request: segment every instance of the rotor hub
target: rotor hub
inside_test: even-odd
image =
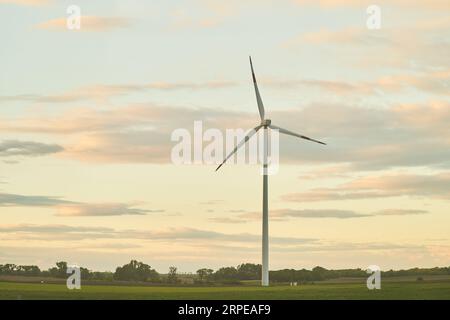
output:
[[[270,126],[271,124],[271,120],[269,119],[263,119],[261,124],[265,127]]]

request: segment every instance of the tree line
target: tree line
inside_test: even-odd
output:
[[[101,272],[88,270],[87,268],[80,267],[81,275],[82,280],[117,281],[125,281],[174,284],[180,283],[183,277],[187,277],[191,279],[193,283],[202,284],[227,283],[237,284],[245,280],[257,280],[261,279],[261,264],[244,263],[237,266],[224,267],[220,268],[215,271],[209,268],[202,268],[198,270],[192,275],[180,275],[175,267],[170,267],[167,274],[160,274],[149,265],[132,259],[129,263],[116,268],[115,272]],[[272,282],[287,282],[310,283],[316,281],[335,279],[345,277],[367,277],[366,271],[362,269],[349,269],[331,270],[318,266],[311,270],[303,269],[298,270],[294,269],[286,269],[270,271],[270,278]],[[8,264],[0,265],[0,275],[7,275],[62,278],[67,278],[67,262],[61,261],[56,263],[56,266],[52,267],[47,270],[41,270],[38,266],[32,265],[22,265]],[[412,276],[421,277],[429,275],[450,275],[450,267],[437,267],[433,268],[416,268],[405,270],[391,270],[382,272],[382,277],[405,276]]]

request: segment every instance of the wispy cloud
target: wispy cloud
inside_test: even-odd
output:
[[[436,168],[450,166],[450,143],[449,137],[450,106],[444,99],[418,104],[394,104],[390,107],[366,107],[342,104],[321,104],[307,105],[300,109],[286,109],[271,112],[271,116],[281,126],[295,130],[302,127],[301,133],[329,142],[327,150],[306,144],[301,144],[301,148],[309,151],[302,154],[301,161],[312,164],[335,165],[350,165],[350,169],[367,170],[374,170],[425,165]],[[249,128],[253,125],[254,113],[239,113],[225,109],[201,108],[188,108],[147,104],[134,104],[126,106],[106,109],[73,108],[57,113],[9,118],[4,118],[0,124],[0,131],[11,133],[30,133],[66,135],[66,143],[60,156],[73,158],[89,162],[131,163],[135,162],[166,163],[170,162],[170,154],[173,144],[168,138],[173,130],[177,128],[192,129],[194,120],[203,120],[205,129],[210,127],[222,129],[237,128]],[[282,164],[298,162],[298,144],[293,138],[282,136],[280,146]]]
[[[237,217],[212,217],[208,219],[208,220],[215,223],[224,223],[228,224],[243,223],[247,221],[247,220]]]
[[[212,241],[240,242],[247,243],[258,243],[261,235],[245,233],[224,233],[215,231],[190,228],[172,228],[160,230],[144,230],[132,229],[120,230],[104,227],[90,227],[78,226],[56,225],[47,225],[19,224],[17,225],[0,225],[0,233],[8,234],[15,233],[23,233],[24,235],[35,236],[42,239],[50,239],[59,235],[61,236],[57,238],[68,240],[73,239],[107,239],[105,238],[151,240],[155,241],[168,242],[177,240],[182,241],[199,241],[203,244],[205,240]],[[316,242],[318,239],[310,238],[286,237],[272,236],[271,241],[275,244],[286,244],[297,245]]]
[[[48,196],[35,196],[15,194],[0,193],[0,206],[27,206],[48,207],[55,206],[63,204],[69,204],[73,202],[67,201],[60,197]]]
[[[415,0],[380,0],[375,4],[385,7],[405,7],[409,8],[413,7],[417,7],[421,9],[441,10],[443,9],[450,8],[448,1],[444,0],[431,0],[427,1]],[[364,9],[373,3],[371,1],[351,0],[289,0],[298,5],[304,5],[319,6],[322,8],[326,8],[330,9],[341,8],[356,7]]]
[[[66,200],[61,197],[47,196],[24,195],[4,193],[0,193],[0,207],[51,207],[55,208],[57,216],[109,216],[132,215],[145,215],[151,213],[160,213],[165,212],[165,210],[159,209],[148,209],[136,208],[136,204],[130,203],[85,203]]]
[[[289,46],[307,44],[337,44],[346,45],[350,44],[355,45],[385,45],[392,44],[392,41],[384,32],[380,33],[371,33],[369,30],[360,28],[345,28],[347,29],[338,30],[322,29],[318,31],[307,32],[288,40],[282,45],[289,47]]]
[[[282,90],[289,90],[302,87],[311,88],[316,88],[324,91],[342,95],[353,94],[375,94],[376,92],[374,87],[370,84],[361,82],[357,83],[352,83],[344,81],[329,80],[319,79],[279,79],[271,78],[273,79],[266,78],[259,82],[263,83],[265,87],[266,86]]]
[[[109,233],[113,231],[113,229],[104,227],[93,227],[75,226],[61,225],[57,224],[49,225],[44,225],[22,224],[18,224],[16,225],[0,225],[0,232],[5,233],[25,232],[34,233]]]
[[[344,164],[332,165],[322,166],[318,166],[314,168],[309,169],[307,173],[303,174],[298,177],[301,180],[316,180],[320,179],[341,178],[347,178],[351,176],[352,172],[350,164],[342,163]]]
[[[354,211],[348,210],[324,209],[305,209],[301,210],[287,209],[276,209],[271,211],[271,218],[279,219],[296,218],[316,218],[314,219],[329,218],[344,219],[357,218],[371,216],[367,214],[358,213]],[[260,218],[260,213],[241,214],[239,217],[256,219]]]
[[[432,95],[441,95],[446,96],[450,95],[450,69],[444,69],[437,71],[417,72],[382,76],[369,81],[365,80],[350,82],[341,80],[307,79],[267,79],[263,81],[264,85],[282,90],[289,90],[302,87],[319,89],[325,93],[331,93],[341,96],[378,96],[395,93],[402,93],[415,92],[426,93]]]
[[[231,81],[219,81],[215,81],[199,82],[176,82],[172,83],[168,82],[154,82],[147,85],[142,86],[142,89],[149,89],[170,90],[185,90],[185,89],[189,90],[210,89],[217,89],[237,86],[238,83]]]
[[[242,2],[230,0],[228,1],[204,0],[191,1],[189,9],[184,6],[177,6],[171,11],[169,20],[170,22],[169,29],[179,31],[179,30],[198,29],[207,29],[217,27],[225,23],[229,19],[237,15],[242,8]]]
[[[275,221],[282,221],[299,218],[314,219],[346,219],[363,218],[381,216],[390,216],[413,215],[427,214],[429,212],[424,210],[400,209],[387,209],[369,213],[361,213],[350,210],[328,209],[274,209],[270,211],[270,218]],[[253,221],[259,221],[261,218],[261,212],[246,212],[234,216],[218,217],[211,217],[209,220],[216,223],[223,223],[230,224],[243,223]]]
[[[203,205],[216,205],[220,204],[224,202],[224,200],[220,199],[211,199],[213,200],[203,201],[198,204]]]
[[[215,81],[197,82],[168,82],[158,81],[142,84],[133,84],[101,85],[99,84],[86,86],[67,91],[62,93],[50,95],[32,94],[22,94],[7,96],[0,96],[0,103],[4,103],[17,101],[21,101],[39,103],[56,103],[54,104],[71,103],[85,101],[91,101],[103,103],[110,99],[121,96],[138,92],[150,92],[154,90],[168,91],[185,90],[208,90],[219,89],[236,86],[239,84],[232,81],[223,81],[213,80]]]
[[[55,153],[60,152],[64,150],[64,148],[58,145],[54,144],[49,144],[30,141],[10,140],[5,140],[0,142],[0,157],[26,156],[41,156]]]
[[[41,6],[50,4],[53,1],[51,0],[0,0],[0,4],[9,4],[25,6]]]
[[[103,32],[110,31],[116,29],[127,28],[131,26],[131,20],[126,18],[120,17],[111,17],[89,16],[80,16],[81,26],[79,31],[86,32]],[[35,27],[38,29],[50,30],[59,31],[67,31],[67,18],[57,18],[37,24]]]
[[[334,200],[348,200],[378,198],[407,196],[410,197],[420,197],[450,200],[450,172],[441,172],[443,173],[425,175],[413,174],[396,174],[369,176],[358,178],[334,188],[320,188],[314,189],[304,192],[288,194],[283,196],[282,199],[287,201],[304,202]]]
[[[378,69],[402,69],[406,71],[416,70],[425,70],[429,71],[449,68],[449,59],[450,45],[447,40],[448,29],[450,22],[436,11],[436,15],[427,16],[424,20],[414,20],[414,24],[391,23],[374,32],[363,25],[345,27],[341,29],[324,28],[319,30],[306,31],[283,41],[280,46],[290,50],[302,49],[319,46],[326,53],[333,57],[340,56],[339,64],[348,64],[352,67],[368,69],[376,67]],[[378,54],[373,54],[375,49]],[[414,33],[414,37],[409,36]]]
[[[110,216],[133,215],[146,215],[149,213],[161,213],[165,210],[152,210],[148,209],[134,208],[133,205],[120,203],[101,203],[99,204],[79,204],[59,205],[57,208],[57,216]]]
[[[110,228],[57,225],[41,225],[22,224],[18,225],[0,225],[0,233],[3,238],[1,250],[8,253],[11,257],[7,261],[13,261],[11,253],[19,252],[28,259],[33,255],[29,252],[25,254],[22,247],[9,247],[9,242],[17,238],[26,243],[31,244],[27,248],[35,246],[33,252],[49,251],[51,241],[53,250],[58,252],[58,258],[66,256],[57,250],[62,247],[67,251],[68,247],[72,249],[71,256],[84,251],[89,252],[88,259],[91,263],[95,259],[92,253],[98,254],[107,253],[111,259],[111,254],[118,254],[113,250],[117,244],[122,244],[130,250],[132,245],[145,244],[145,252],[150,253],[147,258],[151,261],[176,261],[180,263],[195,260],[193,268],[208,261],[215,261],[219,266],[223,266],[224,260],[239,264],[243,261],[257,261],[261,238],[259,234],[235,233],[225,233],[209,230],[186,228],[174,228],[162,230],[122,230]],[[407,256],[414,253],[426,253],[427,247],[423,245],[406,244],[399,242],[350,242],[329,240],[325,241],[311,238],[285,237],[271,236],[272,255],[283,260],[279,267],[286,267],[286,255],[294,254],[297,259],[301,255],[305,255],[302,260],[306,259],[302,266],[320,264],[326,266],[331,264],[328,254],[323,261],[318,259],[313,253],[320,253],[319,258],[325,252],[345,254],[350,251],[352,256],[356,252],[363,256],[371,257],[375,254],[398,252]],[[143,258],[143,251],[136,251],[130,253]],[[446,245],[442,247],[436,254],[444,255]],[[122,260],[129,259],[130,251],[128,253]],[[181,245],[182,250],[173,251]],[[383,261],[387,264],[388,254]]]
[[[429,212],[425,210],[409,209],[386,209],[377,212],[373,214],[379,216],[394,216],[413,215],[419,215],[426,214]]]

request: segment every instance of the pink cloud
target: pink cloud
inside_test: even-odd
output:
[[[358,178],[334,188],[317,188],[304,192],[287,194],[281,198],[286,201],[302,202],[335,200],[351,200],[377,198],[406,196],[450,200],[450,172],[445,171],[439,173],[427,175],[409,174],[370,175],[362,178]]]
[[[110,17],[88,16],[81,16],[81,27],[78,31],[93,32],[101,32],[110,31],[114,29],[121,28],[126,28],[131,25],[130,20],[124,18],[116,17]],[[47,21],[37,24],[36,28],[40,29],[62,31],[68,30],[67,27],[67,18],[58,18]]]
[[[51,0],[0,0],[0,4],[10,4],[26,6],[39,6],[46,5],[52,2]]]

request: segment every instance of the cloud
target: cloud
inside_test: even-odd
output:
[[[135,104],[126,107],[112,108],[105,110],[96,110],[85,108],[72,108],[58,115],[17,118],[11,121],[5,120],[0,123],[0,131],[27,132],[66,135],[66,142],[71,145],[65,146],[65,156],[91,162],[143,162],[166,163],[170,162],[171,147],[175,144],[169,140],[172,131],[179,128],[191,129],[195,120],[205,120],[205,126],[216,128],[229,128],[238,127],[238,119],[243,124],[246,117],[238,113],[218,109],[206,108],[208,109],[172,107],[147,104]],[[248,116],[248,123],[252,122]]]
[[[9,96],[0,96],[0,102],[7,102],[22,101],[38,103],[55,103],[59,104],[66,103],[71,103],[85,101],[92,101],[101,103],[105,103],[110,98],[124,95],[143,90],[150,86],[138,85],[98,85],[94,84],[94,85],[85,86],[61,93],[49,95],[33,94],[21,94]]]
[[[341,66],[347,64],[353,69],[357,67],[365,69],[370,68],[380,70],[393,69],[401,69],[409,72],[422,70],[433,71],[444,69],[448,69],[449,63],[450,44],[447,35],[450,22],[437,11],[435,15],[427,15],[422,19],[414,19],[414,25],[409,21],[405,24],[401,19],[387,23],[379,30],[374,31],[367,28],[362,24],[336,29],[322,29],[303,32],[283,41],[280,45],[286,49],[303,51],[307,50],[312,46],[319,48],[327,55],[334,58],[339,57],[338,64]],[[374,50],[378,54],[373,54]]]
[[[27,232],[28,233],[109,233],[113,232],[113,229],[104,227],[88,227],[80,226],[56,225],[57,224],[49,225],[44,225],[22,224],[18,224],[16,225],[0,225],[0,232],[5,233]]]
[[[271,118],[279,125],[286,128],[302,127],[302,132],[308,136],[320,138],[328,143],[327,147],[320,150],[309,145],[303,146],[307,152],[302,153],[302,161],[318,164],[328,162],[326,158],[332,159],[334,164],[350,164],[352,170],[373,170],[414,166],[445,167],[450,165],[450,151],[449,128],[446,122],[450,121],[449,104],[444,102],[431,102],[426,104],[405,104],[395,105],[391,108],[373,107],[359,107],[329,104],[309,106],[296,112],[288,111],[279,111]],[[281,163],[293,161],[298,153],[298,143],[289,137],[282,136],[280,142]],[[329,139],[323,129],[327,127],[327,132],[331,132]],[[424,120],[419,118],[428,113]],[[312,125],[320,122],[320,126]],[[431,119],[437,119],[433,124]]]
[[[216,205],[224,202],[224,200],[220,199],[213,199],[211,200],[199,202],[200,205]]]
[[[365,218],[369,217],[384,216],[418,215],[427,213],[429,212],[424,210],[402,209],[386,209],[371,213],[359,213],[352,210],[326,209],[274,209],[270,211],[270,219],[276,221],[282,221],[295,218],[328,219],[326,218],[342,219]],[[245,212],[235,216],[219,217],[212,217],[208,219],[211,221],[217,223],[233,224],[250,222],[251,221],[259,221],[261,218],[261,212]]]
[[[320,166],[313,168],[308,169],[307,173],[302,174],[298,178],[301,180],[316,180],[320,179],[341,178],[349,178],[352,172],[349,164],[344,163],[344,164]]]
[[[364,217],[370,216],[366,214],[357,213],[353,211],[349,210],[322,209],[305,209],[301,210],[287,209],[276,209],[270,211],[271,218],[279,220],[290,218],[331,218],[344,219]],[[247,214],[243,214],[239,217],[256,219],[260,218],[260,213],[251,213]]]
[[[263,81],[264,85],[285,90],[300,87],[315,88],[328,93],[333,93],[337,95],[367,96],[371,95],[375,96],[379,96],[396,93],[407,93],[413,91],[435,95],[441,95],[446,96],[450,95],[450,70],[446,70],[421,72],[383,76],[371,81],[357,81],[353,82],[330,80],[306,79],[288,79],[284,80],[276,79],[272,79]]]
[[[6,164],[8,164],[12,165],[20,163],[20,161],[16,160],[3,160],[2,162]]]
[[[372,86],[384,91],[387,92],[397,91],[409,89],[416,89],[417,91],[434,94],[450,95],[450,70],[442,70],[440,71],[430,72],[412,75],[411,74],[405,75],[386,76],[382,77],[372,84]]]
[[[383,7],[401,7],[399,8],[407,7],[408,9],[412,8],[416,8],[420,10],[424,9],[439,10],[450,8],[448,1],[444,0],[431,0],[427,1],[415,0],[379,0],[376,4]],[[308,5],[319,6],[322,8],[326,8],[330,9],[346,7],[356,7],[364,9],[373,3],[371,1],[351,0],[289,0],[298,5]]]
[[[189,228],[171,228],[163,230],[143,230],[131,229],[117,230],[112,228],[102,227],[69,226],[65,225],[45,225],[20,224],[16,225],[0,225],[0,233],[7,234],[11,234],[20,233],[21,236],[28,236],[28,239],[59,239],[63,240],[78,239],[127,239],[148,240],[161,242],[184,241],[194,241],[203,243],[206,241],[253,243],[259,243],[261,238],[260,235],[245,233],[237,233],[231,234],[208,230]],[[297,245],[316,242],[318,239],[309,238],[285,237],[273,236],[270,241],[275,244],[284,244],[289,243],[293,245]]]
[[[29,141],[9,140],[5,140],[0,143],[0,157],[25,156],[41,156],[60,152],[64,150],[64,148],[58,145],[54,144],[48,144]]]
[[[224,261],[230,259],[237,263],[241,263],[247,259],[259,260],[260,244],[261,238],[260,234],[234,233],[224,233],[215,231],[187,228],[174,228],[162,230],[120,230],[111,228],[57,225],[42,225],[20,224],[18,225],[0,225],[0,234],[2,238],[2,250],[9,253],[18,252],[24,248],[36,247],[34,251],[38,251],[45,249],[47,253],[56,251],[60,248],[69,249],[71,258],[77,253],[85,251],[95,254],[106,252],[110,254],[116,254],[115,249],[116,244],[123,244],[131,249],[121,261],[129,261],[130,256],[141,258],[144,251],[134,251],[130,245],[138,244],[148,255],[148,260],[160,263],[162,259],[171,265],[175,259],[184,265],[188,261],[194,260],[197,268],[200,260],[217,260],[219,266],[223,266]],[[314,253],[319,253],[321,257],[325,252],[345,254],[343,260],[347,261],[346,252],[359,252],[358,258],[364,260],[365,255],[396,251],[401,252],[407,251],[409,255],[414,253],[423,252],[426,247],[422,245],[407,244],[395,242],[351,242],[327,240],[320,240],[312,238],[284,237],[271,235],[271,248],[274,259],[278,261],[283,260],[280,264],[285,268],[287,263],[292,257],[298,264],[299,254],[306,265],[310,263],[314,266],[319,263]],[[8,247],[9,242],[18,239],[27,244],[21,246],[18,251]],[[326,255],[325,266],[331,263],[330,256]],[[22,252],[21,256],[34,257],[31,252],[26,254]],[[59,252],[57,259],[66,257]],[[96,258],[91,255],[88,260],[92,262]],[[13,261],[11,253],[8,261]],[[104,247],[103,243],[112,245]],[[122,263],[110,264],[114,266]]]
[[[176,82],[172,83],[166,82],[154,82],[144,86],[143,88],[165,90],[182,90],[186,89],[188,90],[211,89],[218,89],[237,86],[238,84],[232,81],[209,81],[205,82]]]
[[[422,134],[427,134],[427,132],[431,132],[433,134],[438,134],[447,135],[450,133],[450,129],[446,122],[450,119],[450,104],[443,102],[437,102],[433,103],[430,103],[426,105],[414,104],[404,104],[398,105],[393,108],[393,112],[396,116],[395,120],[404,124],[404,126],[414,128]]]
[[[179,249],[181,244],[174,246],[168,246],[161,250],[158,244],[153,245],[150,241],[140,248],[134,248],[133,244],[127,243],[131,248],[125,249],[119,245],[117,250],[102,245],[105,242],[85,243],[72,241],[68,243],[63,243],[54,245],[30,243],[25,246],[19,246],[2,242],[0,248],[0,253],[3,261],[19,264],[33,264],[38,265],[43,269],[54,266],[55,261],[75,261],[79,264],[92,270],[105,270],[114,271],[117,266],[128,262],[133,258],[149,263],[161,273],[166,273],[170,265],[177,265],[182,272],[194,272],[201,266],[217,269],[226,265],[237,265],[244,262],[260,263],[260,244],[256,242],[253,246],[213,243],[201,243],[190,244]],[[433,267],[437,265],[447,265],[449,253],[449,245],[431,246],[389,242],[360,242],[356,243],[334,242],[318,242],[317,245],[279,246],[271,246],[271,266],[273,270],[288,268],[298,269],[301,260],[301,267],[310,269],[318,265],[331,269],[339,269],[360,267],[364,269],[367,265],[365,261],[378,261],[382,257],[381,270],[398,269],[406,269],[419,266]],[[419,258],[411,260],[412,256]]]
[[[136,208],[135,204],[123,203],[84,203],[65,200],[61,197],[47,196],[34,196],[4,193],[0,193],[0,207],[55,207],[57,216],[108,216],[131,215],[145,215],[151,213],[160,213],[165,212],[165,210],[157,209],[148,209]]]
[[[118,237],[113,228],[99,227],[73,226],[55,224],[45,224],[41,225],[27,224],[17,224],[15,225],[0,225],[0,235],[2,235],[3,240],[10,240],[31,241],[35,240],[42,241],[48,241],[54,243],[60,241],[75,241],[90,240],[113,239]]]
[[[374,175],[358,178],[334,188],[316,188],[305,192],[293,193],[282,196],[282,199],[286,201],[301,202],[336,200],[348,200],[378,198],[407,196],[410,197],[420,197],[437,199],[450,200],[450,172],[442,172],[434,174],[402,174]]]
[[[59,94],[48,95],[32,94],[22,94],[10,96],[0,96],[0,103],[19,101],[23,101],[39,103],[71,103],[85,101],[92,101],[101,103],[105,103],[108,99],[138,92],[150,92],[153,90],[170,91],[183,90],[211,90],[237,86],[238,83],[230,81],[223,81],[213,80],[215,81],[197,82],[165,82],[159,81],[142,84],[135,84],[99,85],[101,84],[85,86]]]
[[[192,10],[186,10],[186,8],[182,6],[178,6],[170,12],[170,22],[169,29],[177,31],[191,29],[207,29],[216,27],[221,25],[228,19],[234,16],[241,10],[242,2],[229,0],[231,1],[225,1],[206,0],[198,0],[190,3]]]
[[[163,210],[150,210],[146,209],[134,208],[129,204],[117,203],[102,203],[100,204],[74,204],[59,206],[57,208],[58,213],[55,215],[62,216],[109,216],[132,215],[145,215],[149,213],[160,213],[165,211]]]
[[[450,103],[444,100],[432,100],[425,103],[395,103],[389,106],[363,106],[347,104],[316,103],[296,108],[272,111],[271,118],[278,125],[327,142],[327,146],[322,148],[306,143],[299,143],[294,137],[280,136],[280,163],[296,163],[300,160],[307,164],[335,166],[348,165],[350,170],[376,170],[403,167],[425,166],[437,168],[450,167],[450,110]],[[255,112],[237,112],[226,109],[208,108],[191,108],[157,105],[149,103],[142,103],[104,109],[80,108],[66,108],[62,111],[53,113],[11,118],[4,117],[0,123],[0,132],[27,134],[40,134],[65,135],[64,151],[59,156],[86,162],[103,163],[171,163],[170,156],[174,142],[169,140],[174,129],[185,128],[192,133],[194,120],[203,120],[203,129],[216,128],[222,130],[234,128],[251,128],[254,124]],[[298,150],[303,151],[300,158]]]
[[[359,0],[320,0],[316,1],[310,0],[290,0],[294,3],[298,5],[314,5],[327,8],[331,8],[343,6],[364,6],[364,4]]]
[[[52,1],[50,0],[0,0],[0,4],[11,4],[25,6],[41,6],[49,4]]]
[[[5,102],[24,101],[38,103],[55,103],[59,104],[66,103],[71,103],[85,101],[92,101],[105,102],[109,98],[113,96],[119,96],[139,89],[132,86],[117,86],[95,85],[91,85],[59,94],[49,95],[27,94],[22,94],[11,96],[0,96],[0,102]]]
[[[24,264],[53,265],[55,260],[75,261],[84,266],[96,269],[112,269],[134,258],[144,261],[150,261],[153,267],[165,270],[176,262],[184,271],[195,270],[200,265],[217,268],[225,264],[235,265],[244,261],[260,263],[260,234],[234,233],[225,233],[209,230],[186,228],[173,228],[161,230],[116,229],[107,227],[93,227],[81,226],[24,224],[10,225],[0,224],[0,236],[2,240],[0,249],[2,258],[10,262]],[[424,265],[431,266],[444,263],[448,257],[448,246],[444,244],[428,246],[414,243],[368,241],[352,242],[292,237],[271,235],[271,252],[275,268],[295,267],[301,259],[303,267],[311,268],[317,265],[326,267],[341,268],[355,267],[383,256],[383,268]],[[412,256],[421,257],[420,261],[408,259]],[[433,257],[429,255],[428,248],[432,247]],[[17,245],[16,241],[20,241],[22,245]]]
[[[367,29],[353,27],[340,30],[336,30],[322,29],[318,31],[307,32],[293,38],[285,42],[283,45],[287,47],[302,44],[311,44],[315,45],[322,44],[335,44],[346,45],[350,44],[355,45],[388,45],[392,44],[392,40],[384,32],[374,33]]]
[[[30,206],[45,207],[49,207],[64,204],[72,203],[72,202],[64,200],[59,197],[45,196],[31,196],[15,194],[0,193],[0,206]]]
[[[344,81],[314,79],[313,79],[266,79],[260,82],[265,86],[284,90],[289,89],[293,89],[301,87],[312,88],[316,88],[328,92],[330,92],[341,95],[358,94],[372,94],[377,93],[375,89],[371,84],[361,83],[363,82],[356,83],[352,83]]]
[[[425,210],[404,209],[403,209],[386,209],[377,212],[373,214],[377,216],[390,216],[401,215],[399,216],[408,215],[419,215],[426,214],[429,212]]]
[[[88,16],[81,16],[81,25],[78,31],[87,32],[103,32],[121,28],[126,28],[131,25],[131,21],[128,19],[120,17],[110,17]],[[68,31],[67,26],[67,18],[57,18],[37,24],[36,28],[40,29],[62,31]]]
[[[248,221],[240,218],[224,217],[212,217],[208,219],[208,220],[214,223],[232,223],[230,224],[239,223],[243,223]]]

